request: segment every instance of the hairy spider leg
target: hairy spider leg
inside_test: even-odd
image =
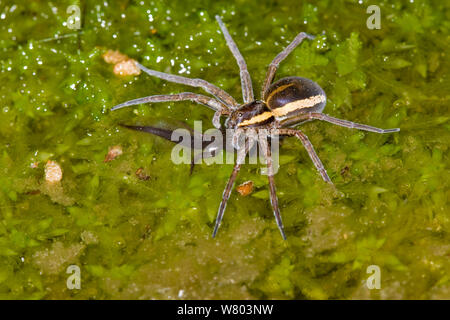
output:
[[[281,52],[275,57],[269,66],[264,82],[261,95],[261,99],[264,99],[266,93],[268,89],[272,82],[278,68],[279,63],[287,57],[305,38],[312,40],[316,37],[303,32],[300,32],[288,46]]]
[[[316,168],[322,176],[323,180],[327,182],[332,184],[331,180],[328,175],[320,159],[315,151],[313,146],[308,138],[302,131],[294,129],[283,128],[279,129],[276,129],[272,131],[278,135],[293,136],[298,138],[302,143],[304,147],[307,151]]]
[[[245,60],[241,54],[236,44],[232,38],[224,23],[222,21],[220,17],[216,14],[216,19],[218,23],[225,38],[227,45],[232,53],[236,60],[240,70],[240,74],[242,93],[244,103],[249,103],[254,101],[254,97],[251,78],[249,73],[247,67]]]
[[[236,109],[239,105],[233,97],[223,90],[205,80],[196,78],[193,79],[171,74],[161,72],[149,69],[137,62],[135,62],[138,67],[147,74],[170,82],[182,84],[194,87],[198,87],[213,95],[221,101],[228,107],[231,109]]]
[[[241,167],[242,163],[244,163],[246,156],[249,151],[254,145],[255,141],[251,139],[252,140],[245,140],[245,142],[241,149],[238,149],[237,159],[232,172],[225,188],[222,196],[222,200],[219,207],[215,225],[212,236],[214,238],[216,235],[222,221],[226,206],[228,201],[235,181],[238,173]]]
[[[315,119],[324,121],[340,126],[348,128],[378,133],[382,134],[386,133],[399,132],[400,128],[383,129],[370,126],[353,122],[346,120],[335,118],[325,114],[321,113],[308,113],[302,114],[294,118],[284,120],[279,123],[282,127],[292,125],[298,121],[307,120],[313,120]]]
[[[182,101],[189,100],[196,103],[204,105],[220,113],[229,112],[227,106],[220,102],[210,97],[202,95],[189,92],[183,92],[183,93],[163,95],[156,95],[139,98],[124,102],[111,108],[111,111],[130,106],[147,103],[169,102],[172,101]]]
[[[241,167],[241,163],[236,163],[233,168],[233,170],[230,177],[228,181],[225,189],[223,193],[222,200],[219,207],[214,229],[212,236],[214,238],[216,235],[221,223],[229,197],[238,173]]]
[[[267,136],[260,136],[259,141],[260,145],[266,159],[267,169],[267,173],[269,184],[269,188],[270,200],[276,222],[280,232],[284,241],[286,238],[279,208],[278,199],[276,193],[276,188],[274,178],[273,161],[271,153],[270,145],[267,141]]]

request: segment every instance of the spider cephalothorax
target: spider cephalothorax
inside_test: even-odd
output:
[[[225,125],[227,129],[235,129],[245,127],[256,127],[268,124],[272,122],[274,118],[271,111],[263,101],[252,101],[251,103],[245,104],[241,106],[237,109],[233,111],[227,119]]]
[[[345,127],[380,133],[398,132],[400,128],[388,129],[381,129],[332,117],[322,113],[326,103],[326,96],[324,90],[316,83],[309,79],[298,77],[287,77],[272,83],[279,64],[284,59],[306,38],[314,40],[314,37],[303,32],[299,33],[287,47],[277,55],[269,66],[261,93],[261,100],[255,100],[252,87],[252,82],[244,59],[219,16],[215,16],[217,20],[228,45],[240,68],[243,103],[239,104],[234,98],[221,89],[202,79],[193,79],[148,69],[137,62],[138,67],[149,75],[172,82],[201,88],[216,98],[188,92],[165,95],[156,95],[128,101],[111,108],[115,110],[127,106],[153,102],[181,101],[188,100],[205,105],[215,111],[212,121],[215,127],[221,128],[220,116],[229,116],[225,122],[225,128],[234,130],[237,137],[239,132],[251,129],[257,132],[269,132],[265,136],[257,134],[258,140],[267,162],[270,198],[275,218],[282,237],[286,238],[280,214],[274,179],[273,162],[267,136],[295,136],[301,141],[324,181],[331,183],[326,171],[308,138],[301,130],[289,128],[305,121],[317,119]],[[235,180],[242,164],[242,159],[248,151],[247,144],[245,148],[236,143],[232,145],[241,151],[224,191],[217,215],[213,236],[217,233]],[[152,127],[146,127],[126,126],[129,128],[149,132],[170,140],[169,133]]]

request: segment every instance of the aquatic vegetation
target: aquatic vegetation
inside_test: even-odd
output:
[[[83,10],[81,31],[66,28],[68,0],[56,3],[15,1],[0,8],[0,298],[50,299],[55,298],[179,298],[209,298],[449,298],[450,238],[448,149],[449,133],[449,6],[446,2],[422,1],[381,1],[381,30],[366,29],[368,1],[295,1],[245,1],[155,1],[151,2],[91,1]],[[199,165],[190,177],[188,166],[171,164],[170,155],[172,145],[155,137],[126,130],[117,123],[153,125],[163,118],[192,124],[192,120],[203,120],[204,126],[209,125],[212,111],[189,103],[142,105],[118,114],[109,112],[109,107],[128,99],[151,94],[181,92],[185,87],[142,76],[117,77],[101,56],[108,50],[116,50],[157,69],[192,77],[202,77],[240,98],[239,74],[214,20],[215,13],[223,17],[248,64],[256,89],[261,86],[267,64],[300,30],[319,36],[313,41],[303,44],[281,65],[277,76],[297,75],[313,79],[327,92],[329,115],[382,127],[400,127],[402,131],[394,136],[372,135],[316,122],[303,125],[336,186],[336,190],[320,180],[301,145],[286,138],[281,147],[281,167],[275,178],[288,241],[283,243],[272,220],[266,178],[260,175],[257,166],[244,166],[236,185],[253,180],[253,192],[245,198],[233,191],[219,238],[212,240],[210,234],[217,208],[217,199],[230,172],[231,165]],[[72,263],[81,267],[82,290],[66,289],[66,267]],[[365,284],[367,266],[375,264],[381,268],[381,290],[369,290]],[[50,160],[60,164],[64,177],[56,184],[45,184],[45,164]],[[104,163],[110,147],[121,145],[122,155]]]

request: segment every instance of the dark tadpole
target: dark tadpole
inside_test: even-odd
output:
[[[172,140],[172,134],[176,129],[163,128],[150,126],[137,126],[131,125],[119,124],[119,125],[128,129],[149,133],[160,137],[172,142],[176,144],[181,144],[183,147],[190,148],[192,156],[190,168],[190,174],[194,173],[193,172],[194,166],[198,159],[198,156],[203,157],[213,157],[217,155],[220,150],[217,150],[217,148],[209,147],[214,145],[215,140],[215,136],[207,136],[202,134],[198,132],[194,132],[194,130],[185,124],[183,126],[191,132],[190,136],[190,140],[187,141],[180,136],[178,140]],[[223,139],[222,143],[223,151],[226,147],[226,140],[225,135],[222,130],[221,133]],[[199,149],[200,145],[196,145],[194,142],[195,138],[202,140],[201,149]],[[194,150],[203,150],[195,156],[194,153]],[[207,152],[205,156],[205,151]]]

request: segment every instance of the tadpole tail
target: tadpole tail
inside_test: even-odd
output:
[[[204,139],[208,136],[204,136],[200,133],[196,132],[186,125],[185,126],[191,133],[190,137],[190,141],[182,140],[181,136],[179,140],[172,140],[172,133],[177,129],[171,129],[149,126],[137,126],[131,125],[119,124],[119,125],[128,129],[149,133],[155,135],[172,142],[173,143],[181,143],[184,147],[191,148],[192,151],[196,150],[202,150],[202,153],[196,155],[192,152],[192,158],[190,166],[190,175],[192,175],[194,168],[195,164],[198,163],[199,157],[202,158],[203,152],[208,146],[212,143],[210,138]],[[224,151],[226,146],[225,132],[222,132],[223,146]],[[194,141],[196,137],[201,139],[201,144],[199,145],[195,144]],[[215,156],[217,152],[212,151],[210,156]]]
[[[172,133],[174,130],[167,129],[155,127],[147,126],[135,126],[122,124],[118,124],[121,126],[130,129],[138,131],[146,132],[163,138],[170,141],[175,142],[177,142],[171,140]]]
[[[174,143],[178,143],[182,142],[185,147],[189,147],[193,150],[195,149],[200,150],[204,150],[212,143],[211,138],[205,138],[209,136],[202,135],[201,133],[195,132],[189,126],[185,125],[185,128],[180,129],[188,129],[191,133],[190,137],[190,141],[181,141],[181,137],[178,141],[172,139],[172,133],[177,129],[171,129],[149,126],[138,126],[122,124],[118,124],[121,126],[133,130],[140,131],[152,134],[163,138]],[[223,145],[222,143],[223,150],[225,150],[227,141],[226,140],[224,130],[222,132]],[[201,142],[201,144],[193,144],[196,136]]]

